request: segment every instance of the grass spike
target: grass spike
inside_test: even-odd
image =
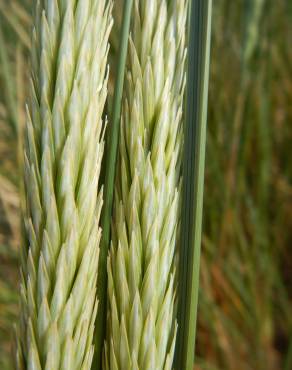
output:
[[[127,71],[123,99],[120,140],[115,190],[112,230],[112,243],[108,259],[108,317],[107,340],[105,351],[107,368],[150,370],[171,368],[176,329],[174,310],[176,257],[177,231],[179,227],[178,213],[180,196],[181,157],[182,145],[182,109],[185,81],[185,58],[186,54],[185,37],[187,14],[187,1],[179,1],[135,0],[129,47]]]
[[[112,3],[105,0],[36,1],[31,55],[32,63],[30,91],[31,97],[27,110],[27,123],[25,129],[24,169],[26,204],[24,211],[24,237],[22,249],[21,313],[16,354],[18,369],[90,369],[93,351],[93,328],[97,310],[96,287],[100,236],[99,219],[103,200],[102,191],[98,183],[104,144],[103,140],[104,124],[102,117],[107,91],[107,70],[108,38],[112,23],[111,11]]]

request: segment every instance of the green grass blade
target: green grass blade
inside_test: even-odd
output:
[[[126,62],[131,14],[133,0],[124,0],[123,18],[120,43],[118,68],[114,94],[111,120],[107,137],[106,167],[105,172],[104,197],[104,204],[101,221],[102,231],[102,238],[100,248],[97,293],[99,302],[98,311],[98,319],[95,331],[95,360],[93,363],[93,369],[101,369],[102,352],[105,335],[106,311],[106,297],[107,275],[106,266],[108,250],[110,239],[110,228],[113,198],[115,172],[120,121],[122,95]]]
[[[198,295],[199,281],[199,275],[203,195],[205,151],[208,83],[209,69],[210,39],[212,0],[192,0],[191,10],[189,36],[187,92],[183,172],[183,188],[180,263],[179,277],[178,332],[175,363],[175,369],[189,370],[193,369]]]

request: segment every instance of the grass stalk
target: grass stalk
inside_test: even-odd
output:
[[[175,363],[175,369],[189,370],[193,369],[196,329],[197,309],[199,285],[199,277],[202,219],[204,172],[206,132],[209,67],[211,19],[212,0],[192,0],[189,34],[186,116],[184,138],[183,180],[181,238],[181,243],[179,269],[179,277],[178,330]]]
[[[107,140],[107,152],[105,158],[106,163],[104,191],[104,205],[101,218],[102,232],[102,237],[100,249],[97,292],[99,303],[99,313],[95,331],[95,360],[92,366],[96,369],[100,369],[102,357],[102,350],[105,337],[106,315],[107,269],[107,258],[110,239],[110,229],[113,198],[115,173],[120,122],[121,108],[126,60],[128,44],[131,15],[133,0],[124,0],[123,16],[122,23],[118,64],[117,76],[115,86],[112,111],[111,122],[108,129]]]

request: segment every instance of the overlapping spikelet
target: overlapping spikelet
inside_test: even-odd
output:
[[[136,0],[133,17],[132,34],[129,47],[128,68],[125,84],[116,186],[116,196],[114,210],[112,232],[112,245],[108,261],[108,330],[105,351],[106,369],[117,370],[133,369],[146,370],[171,369],[172,365],[176,333],[174,309],[175,291],[175,253],[177,238],[179,198],[180,164],[182,145],[182,109],[185,80],[185,33],[187,6],[186,0]]]
[[[104,0],[45,0],[37,2],[32,42],[31,100],[27,111],[26,140],[24,164],[26,203],[24,219],[25,239],[22,251],[21,311],[16,358],[17,369],[40,369],[55,370],[90,369],[93,354],[92,339],[97,308],[96,287],[99,239],[101,234],[98,224],[102,203],[102,193],[98,186],[100,167],[104,146],[103,139],[104,125],[101,118],[107,93],[107,68],[108,38],[112,23],[111,12],[111,3]]]

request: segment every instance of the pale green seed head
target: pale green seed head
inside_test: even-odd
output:
[[[187,10],[187,1],[179,1],[135,0],[134,7],[131,34],[129,46],[127,70],[124,89],[118,164],[117,169],[112,230],[112,244],[108,261],[108,321],[107,340],[105,348],[105,363],[107,369],[135,369],[140,370],[171,369],[173,358],[176,329],[174,308],[175,292],[175,253],[179,220],[178,215],[181,171],[180,166],[182,147],[182,109],[185,81],[185,58],[186,54],[185,33]]]
[[[100,166],[104,148],[104,124],[102,115],[107,94],[108,73],[107,68],[108,40],[112,22],[111,12],[112,4],[105,0],[43,0],[36,3],[32,36],[30,100],[27,110],[27,123],[25,131],[25,146],[24,163],[26,206],[24,214],[25,237],[22,248],[21,312],[16,359],[17,369],[90,369],[93,354],[92,339],[97,308],[96,287],[99,244],[101,233],[98,225],[102,204],[102,193],[99,183]]]

